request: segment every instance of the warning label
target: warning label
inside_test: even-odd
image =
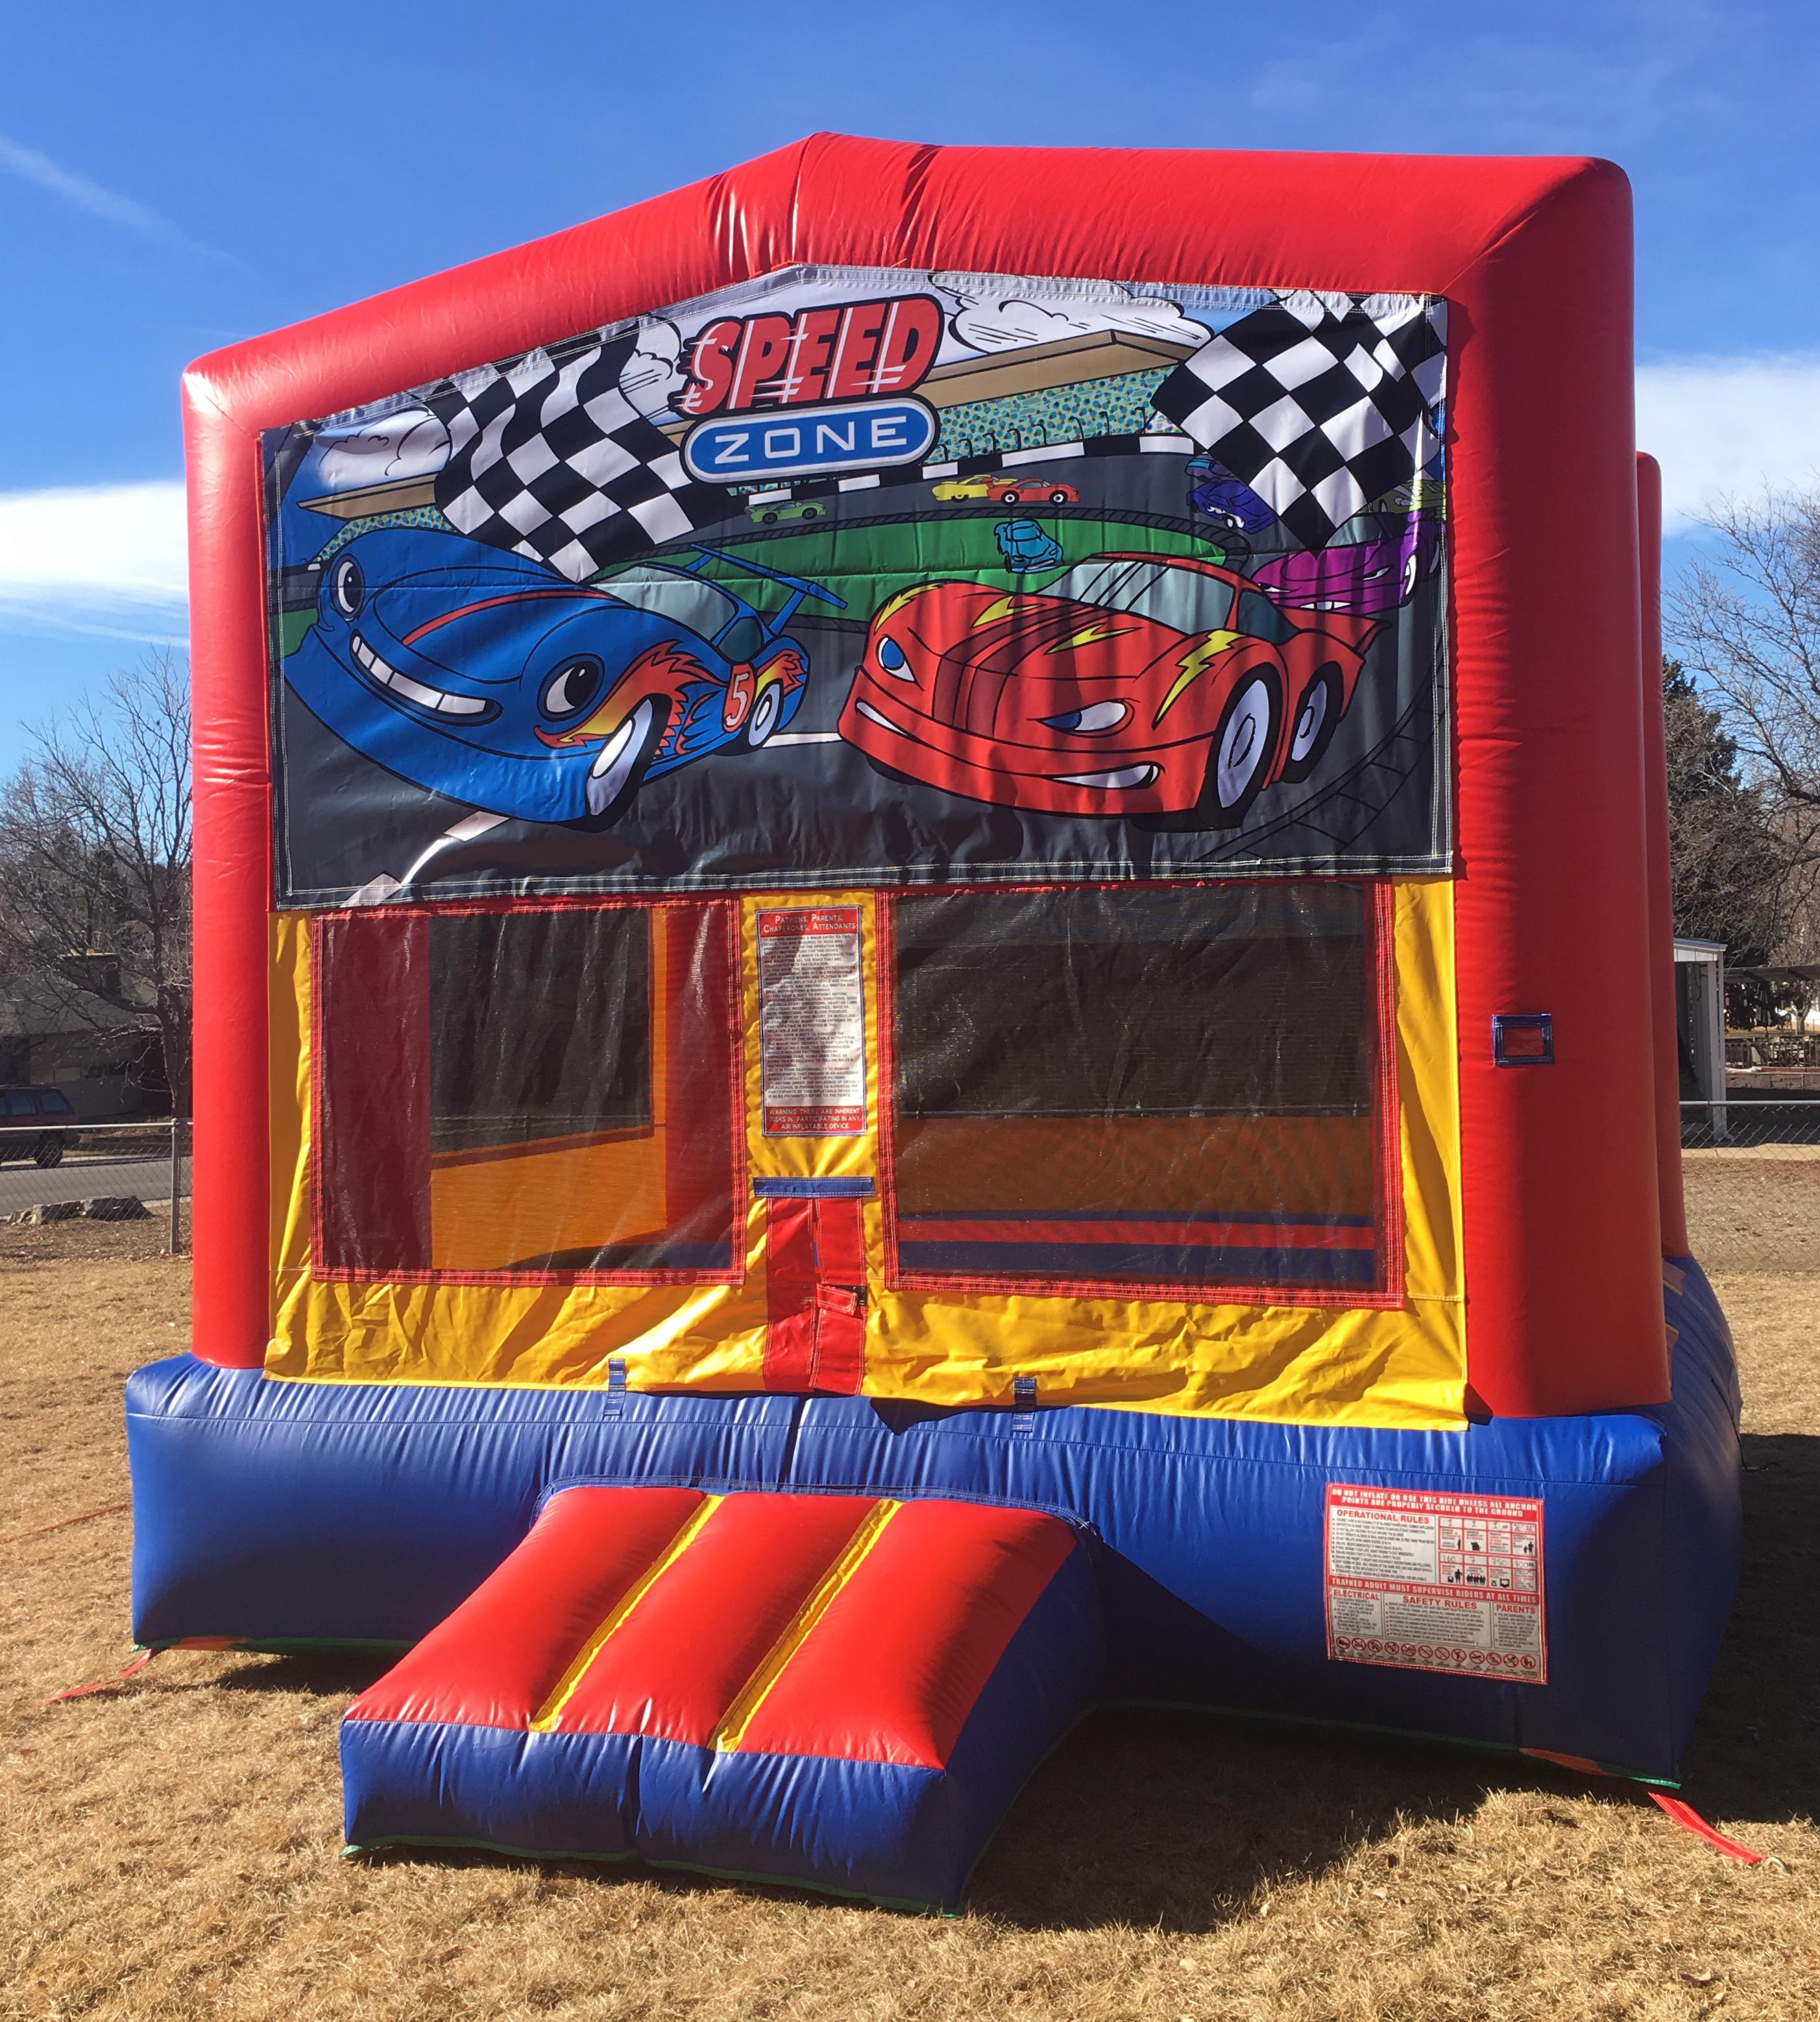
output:
[[[864,1029],[860,917],[857,907],[791,907],[758,911],[757,934],[759,987],[762,1131],[769,1136],[850,1136],[863,1133],[866,1121]]]
[[[1543,1506],[1540,1499],[1394,1490],[1329,1483],[1326,1497],[1324,1544],[1328,1652],[1335,1660],[1481,1675],[1522,1682],[1547,1682],[1543,1575]]]

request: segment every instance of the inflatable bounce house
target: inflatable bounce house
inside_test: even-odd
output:
[[[1599,162],[945,148],[820,136],[673,195],[208,358],[188,378],[197,746],[195,1347],[131,1380],[136,1636],[144,1645],[393,1646],[342,1729],[348,1840],[642,1860],[947,1907],[1023,1779],[1086,1709],[1146,1701],[1354,1723],[1671,1783],[1726,1619],[1739,1552],[1735,1388],[1728,1337],[1682,1226],[1650,477],[1632,447],[1630,224],[1624,179]]]

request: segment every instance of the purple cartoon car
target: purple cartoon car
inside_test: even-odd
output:
[[[1442,514],[1434,508],[1423,507],[1399,514],[1367,510],[1343,526],[1327,547],[1316,552],[1290,553],[1260,564],[1252,571],[1253,579],[1280,607],[1332,611],[1359,616],[1380,615],[1409,600],[1420,582],[1438,566],[1442,554]]]

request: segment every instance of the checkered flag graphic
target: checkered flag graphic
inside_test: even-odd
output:
[[[620,392],[619,373],[637,342],[634,333],[531,353],[506,367],[489,366],[442,383],[427,396],[427,403],[448,429],[451,454],[436,482],[436,503],[451,526],[469,536],[546,563],[573,582],[690,532],[727,513],[725,498],[688,478],[676,447]]]
[[[1324,547],[1340,524],[1393,487],[1412,481],[1439,447],[1436,412],[1445,379],[1445,304],[1422,297],[1363,297],[1307,292],[1288,293],[1238,319],[1177,367],[1153,396],[1155,407],[1271,506],[1296,540],[1309,550]]]

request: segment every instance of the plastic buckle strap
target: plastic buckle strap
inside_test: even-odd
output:
[[[1036,1380],[1033,1375],[1022,1374],[1013,1377],[1014,1417],[1011,1432],[1014,1437],[1026,1437],[1033,1434],[1037,1396]]]
[[[608,1385],[603,1416],[617,1418],[623,1414],[623,1402],[627,1392],[627,1363],[623,1356],[612,1356],[608,1361]]]

